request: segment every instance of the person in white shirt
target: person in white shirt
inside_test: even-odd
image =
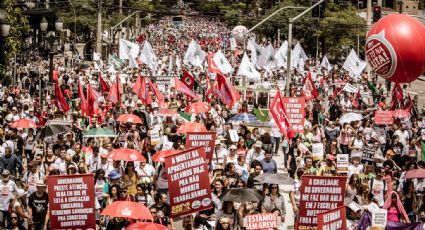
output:
[[[410,137],[408,130],[407,132],[407,127],[405,123],[403,123],[401,127],[394,132],[394,136],[398,136],[399,137],[399,141],[405,146],[408,145],[408,141]]]
[[[38,168],[38,164],[36,160],[32,160],[32,161],[28,163],[28,171],[23,175],[23,179],[22,180],[24,188],[28,191],[28,195],[31,195],[32,193],[37,191],[36,186],[36,182],[43,179],[44,177],[44,175],[36,168]]]
[[[2,200],[1,198],[0,205],[0,209],[2,212],[2,217],[1,221],[4,227],[7,229],[9,227],[6,225],[6,221],[9,225],[10,221],[9,216],[9,212],[10,202],[13,197],[13,194],[17,192],[17,186],[14,181],[10,180],[10,171],[6,169],[3,169],[2,176],[2,180],[0,183],[0,189]]]
[[[251,166],[251,163],[255,160],[259,161],[263,160],[265,155],[265,151],[262,148],[262,143],[261,141],[257,141],[250,150],[248,150],[246,157],[246,163],[248,168],[252,167]]]
[[[221,140],[216,140],[215,143],[215,149],[213,157],[213,160],[215,164],[219,164],[223,165],[225,157],[226,158],[228,154],[228,153],[227,149],[225,149],[220,141]]]
[[[355,157],[350,160],[352,160],[352,164],[349,165],[348,170],[348,175],[349,179],[353,174],[361,174],[363,171],[363,166],[364,165],[360,164],[360,158],[356,157]]]
[[[94,173],[97,169],[96,168],[97,165],[100,160],[99,152],[99,148],[96,146],[94,146],[93,149],[93,153],[87,157],[86,164],[88,168],[88,172],[90,173]]]
[[[155,168],[151,165],[146,163],[146,160],[142,160],[144,161],[141,161],[139,166],[136,169],[137,174],[139,175],[139,179],[143,181],[149,180],[151,182],[153,181],[153,177],[155,174]]]

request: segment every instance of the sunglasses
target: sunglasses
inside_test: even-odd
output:
[[[229,222],[220,222],[220,224],[229,224]]]
[[[120,193],[127,193],[127,191],[120,191]]]
[[[18,217],[11,217],[11,219],[18,219]]]

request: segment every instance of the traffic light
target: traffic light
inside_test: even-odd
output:
[[[312,17],[315,18],[319,18],[317,17],[324,18],[325,4],[326,1],[325,1],[323,2],[319,5],[316,7],[312,9]],[[316,3],[320,1],[318,0],[312,0],[312,5],[316,4]]]
[[[376,6],[374,7],[373,8],[373,22],[377,22],[381,17],[381,8],[380,6]]]

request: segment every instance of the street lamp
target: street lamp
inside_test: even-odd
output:
[[[0,36],[4,38],[8,36],[10,32],[10,24],[7,19],[6,14],[3,10],[0,10]]]
[[[40,23],[40,29],[42,32],[46,32],[48,27],[48,21],[44,18],[46,17],[43,17]]]
[[[62,31],[63,27],[63,20],[60,18],[58,18],[55,23],[55,28],[57,32],[58,32]]]

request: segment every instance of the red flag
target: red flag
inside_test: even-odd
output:
[[[132,92],[137,95],[138,95],[139,91],[140,91],[142,78],[140,75],[137,78],[136,82],[133,86],[132,88]]]
[[[180,92],[191,98],[195,100],[199,100],[199,97],[189,88],[181,81],[176,78],[175,79],[175,89]]]
[[[395,83],[392,94],[392,97],[390,105],[391,110],[392,110],[396,109],[397,105],[400,105],[400,103],[404,97],[402,88],[401,87],[399,83]]]
[[[220,100],[229,107],[231,107],[234,103],[238,101],[241,97],[239,93],[229,81],[221,74],[217,74],[217,80]]]
[[[56,70],[53,70],[52,75],[52,80],[56,82],[57,80],[58,82],[58,77],[59,73],[58,70],[54,69]]]
[[[110,90],[110,86],[108,84],[103,78],[101,73],[99,73],[99,79],[100,89],[102,93],[109,92]]]
[[[157,87],[156,82],[155,84],[149,79],[147,79],[149,84],[149,87],[159,102],[162,108],[165,104],[164,98],[162,94]]]
[[[94,90],[91,86],[92,85],[88,84],[87,89],[87,104],[86,108],[87,112],[87,115],[91,117],[92,116],[96,113],[95,108],[97,104],[97,98],[100,97],[99,93]]]
[[[207,58],[208,66],[208,70],[210,73],[214,73],[221,74],[221,72],[217,66],[216,65],[213,59],[213,55],[212,53],[208,53],[208,60]]]
[[[62,91],[59,86],[58,81],[55,81],[55,102],[57,107],[59,111],[67,113],[66,112],[70,109],[62,92]]]
[[[406,104],[404,105],[404,109],[410,112],[414,105],[414,102],[411,96],[410,95],[409,93],[408,96],[408,100]]]
[[[107,97],[107,100],[116,105],[120,106],[119,95],[119,87],[118,82],[117,80],[113,82],[112,87],[111,87]]]
[[[359,89],[356,95],[356,96],[353,97],[352,101],[352,105],[354,108],[358,108],[360,105],[359,101],[361,98],[360,91]]]
[[[309,71],[304,79],[303,83],[303,87],[302,92],[303,90],[303,95],[305,96],[306,100],[310,100],[315,98],[318,96],[318,92],[315,86],[314,85],[310,72]]]
[[[87,115],[87,105],[88,107],[87,102],[84,94],[83,87],[84,86],[82,86],[80,81],[78,81],[78,94],[80,99],[80,103],[79,105],[83,115]]]
[[[181,81],[191,90],[193,90],[195,82],[195,78],[187,71],[185,69],[183,72],[183,77],[182,75]]]
[[[290,123],[281,96],[279,88],[278,89],[272,103],[271,102],[269,110],[277,126],[283,135],[289,140],[293,138],[294,137],[294,133],[292,129],[292,125]]]

